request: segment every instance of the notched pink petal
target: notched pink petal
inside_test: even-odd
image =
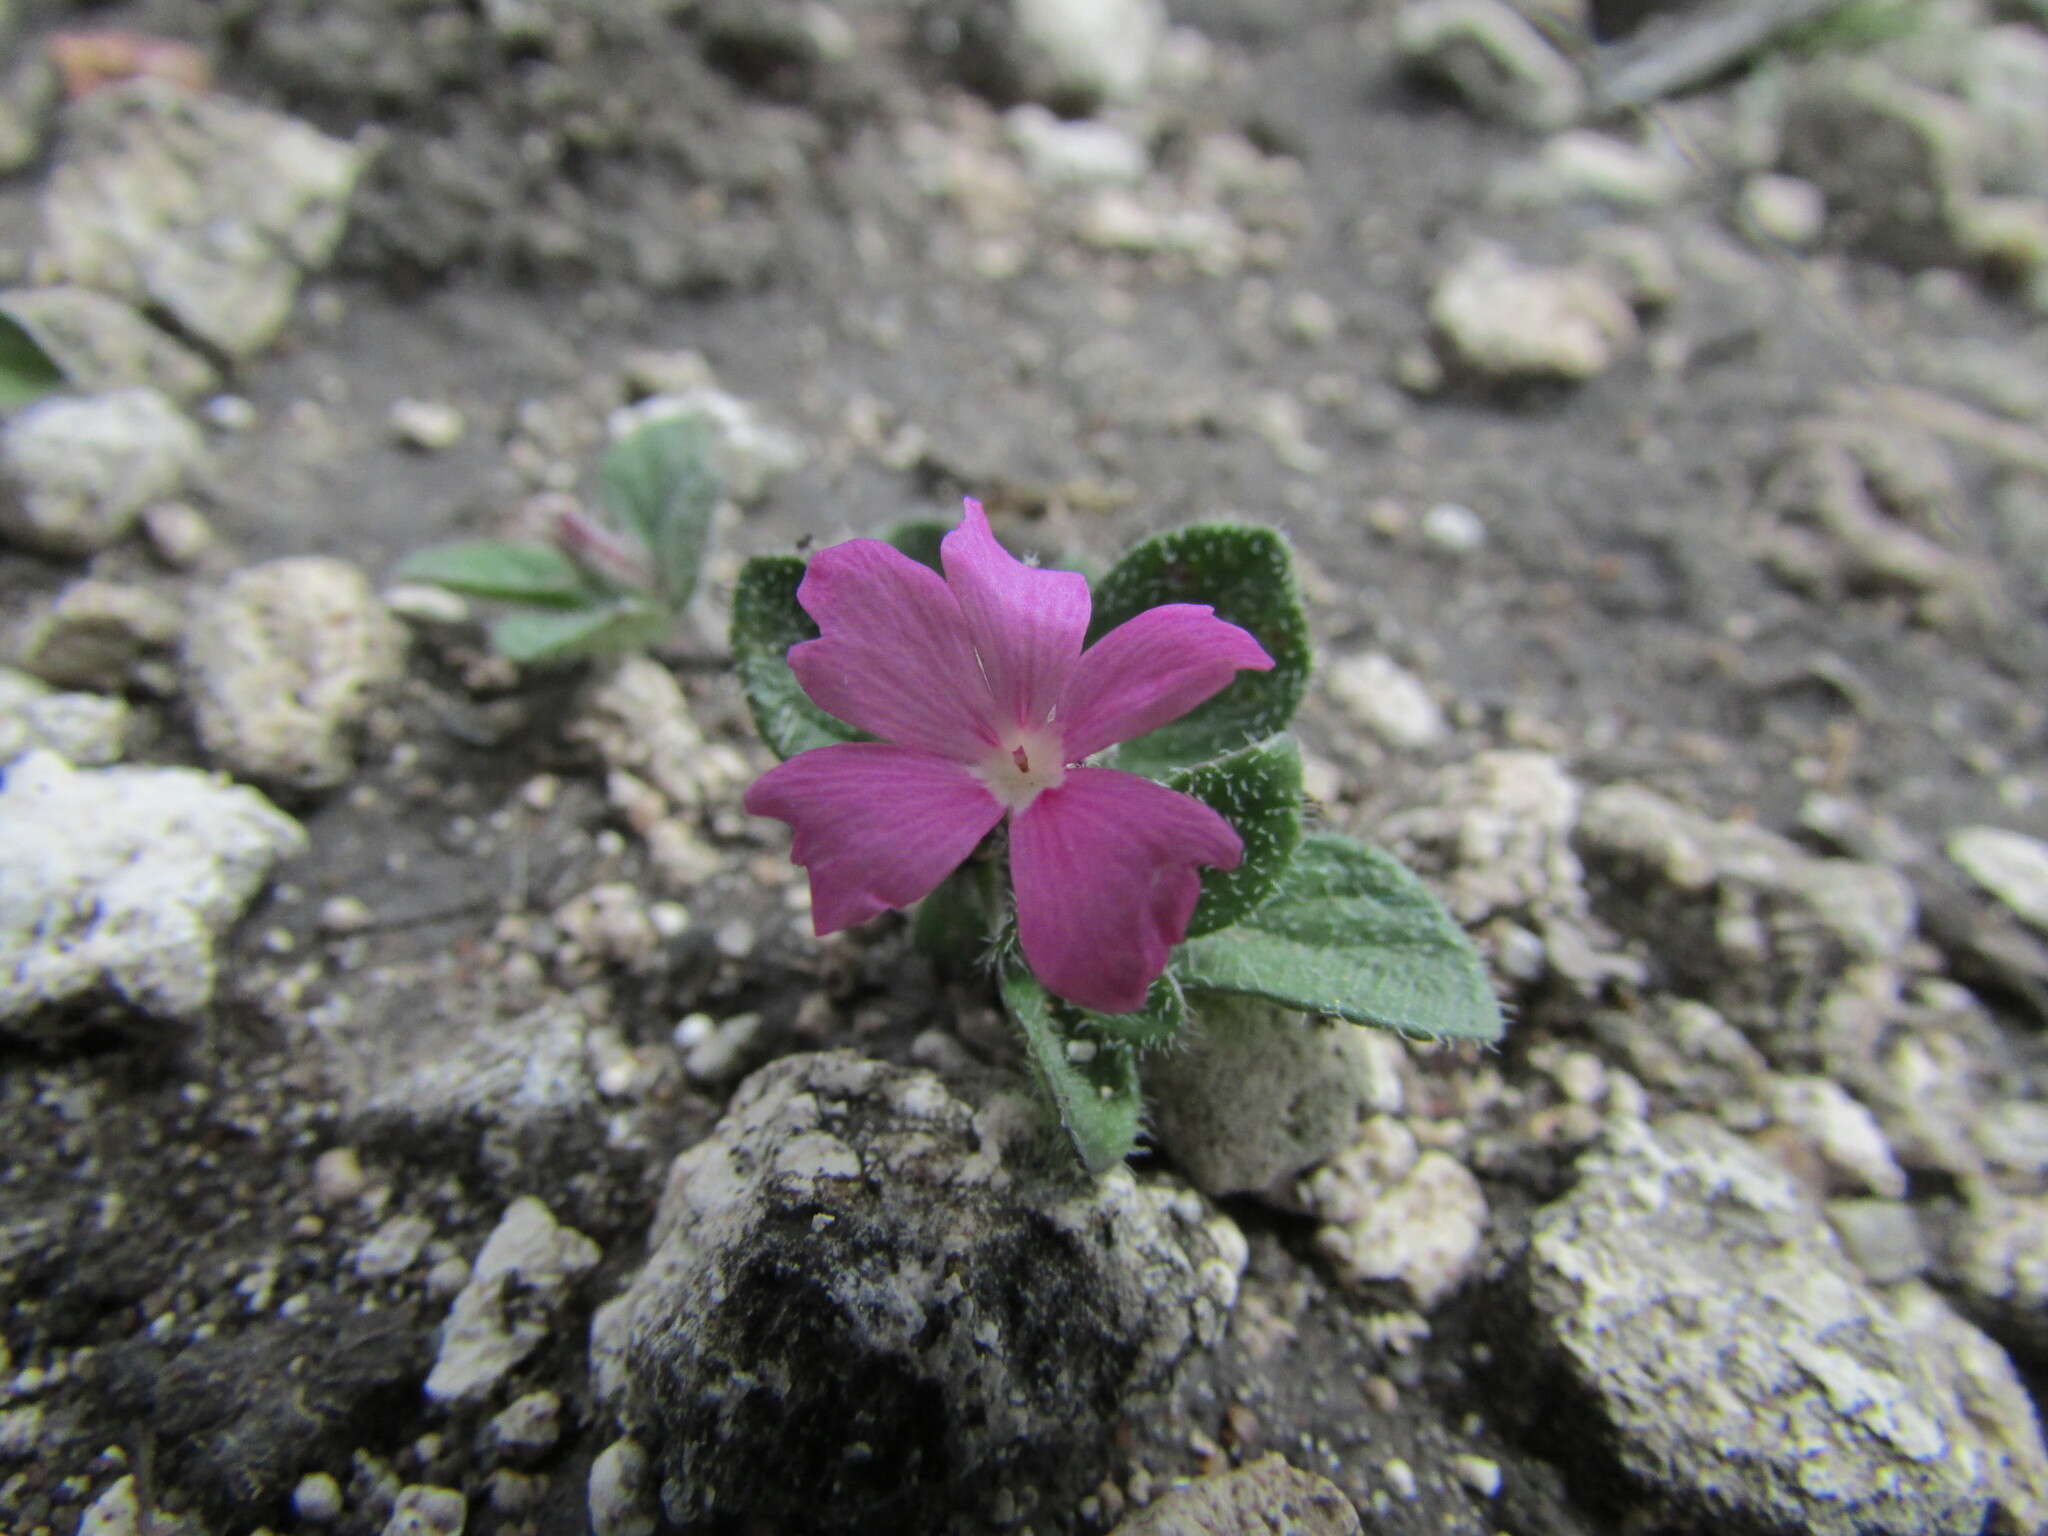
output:
[[[940,551],[946,579],[959,603],[997,707],[999,722],[1022,726],[1041,725],[1051,713],[1082,650],[1092,608],[1087,582],[1079,573],[1033,568],[1011,556],[995,539],[979,501],[968,498],[962,524],[943,539]]]
[[[814,932],[820,936],[851,927],[889,909],[905,908],[929,893],[969,856],[1004,813],[979,777],[958,763],[923,751],[881,743],[850,743],[806,750],[768,772],[748,789],[743,802],[750,813],[786,821],[793,831],[791,858],[809,871]]]
[[[879,540],[857,539],[826,548],[813,557],[797,592],[798,601],[819,625],[821,637],[791,647],[787,658],[806,694],[825,711],[883,740],[934,752],[963,762],[980,760],[996,742],[993,707],[958,603],[940,575]]]
[[[1069,762],[1080,760],[1108,746],[1144,734],[1188,712],[1227,686],[1240,670],[1269,670],[1275,663],[1248,630],[1217,617],[1208,605],[1168,604],[1142,612],[1106,634],[1083,653],[1062,693],[1057,713]]]
[[[1110,1014],[1140,1009],[1175,944],[1181,942],[1200,894],[1199,866],[1235,869],[1243,855],[1242,840],[1226,819],[1207,805],[1142,777],[1113,770],[1078,767],[1011,821],[1011,859],[1020,945],[1033,972],[1051,992],[1081,1006]]]

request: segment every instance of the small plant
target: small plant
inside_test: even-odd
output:
[[[432,546],[406,558],[395,576],[508,605],[489,625],[490,644],[501,654],[521,663],[557,661],[647,647],[668,635],[695,592],[713,513],[722,495],[722,482],[711,461],[711,429],[700,417],[680,416],[648,421],[611,446],[598,466],[598,497],[608,523],[571,504],[555,514],[548,543],[484,537]]]
[[[31,330],[8,310],[4,298],[0,298],[0,410],[10,410],[32,403],[64,388],[67,377]]]
[[[1335,833],[1303,833],[1300,753],[1286,731],[1308,680],[1311,647],[1286,543],[1272,531],[1229,523],[1198,525],[1141,542],[1092,587],[1080,574],[1027,567],[999,546],[975,501],[950,533],[925,522],[798,557],[758,557],[743,568],[733,608],[732,647],[758,729],[783,762],[749,789],[747,808],[792,826],[792,858],[809,871],[814,929],[820,936],[916,904],[919,942],[993,981],[1086,1168],[1101,1172],[1133,1149],[1141,1124],[1140,1058],[1177,1038],[1215,994],[1233,993],[1428,1038],[1498,1039],[1503,1021],[1478,954],[1425,887],[1390,855]]]

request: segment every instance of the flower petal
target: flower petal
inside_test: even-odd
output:
[[[1057,705],[1068,761],[1076,762],[1112,744],[1138,736],[1181,716],[1223,689],[1240,669],[1269,670],[1275,663],[1247,630],[1217,617],[1208,605],[1167,604],[1144,611],[1104,635],[1082,654]]]
[[[1014,558],[996,542],[980,503],[968,497],[961,526],[945,536],[940,549],[946,579],[959,603],[1003,724],[1034,727],[1047,721],[1081,652],[1092,608],[1087,580],[1079,573],[1033,568]]]
[[[806,694],[828,713],[884,740],[966,762],[981,760],[997,744],[993,707],[958,603],[940,575],[878,540],[856,539],[823,549],[812,558],[797,593],[798,601],[819,625],[821,637],[792,646],[787,658]]]
[[[1047,790],[1011,822],[1011,861],[1021,947],[1033,972],[1050,991],[1082,1006],[1110,1014],[1142,1008],[1150,986],[1164,968],[1171,948],[1182,939],[1200,893],[1199,864],[1234,869],[1242,858],[1243,843],[1229,823],[1208,805],[1137,775],[1106,769],[1076,768],[1059,787]]]
[[[883,743],[849,743],[806,750],[768,772],[748,789],[743,801],[749,813],[783,820],[793,828],[792,860],[809,871],[814,932],[821,936],[855,925],[888,909],[907,907],[927,894],[964,861],[1003,815],[1003,808],[972,770],[938,755]]]

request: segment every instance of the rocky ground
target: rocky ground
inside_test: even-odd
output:
[[[1324,0],[932,0],[156,0],[23,4],[0,85],[0,305],[63,361],[76,388],[0,424],[0,1529],[45,1532],[1223,1531],[2021,1533],[2048,1530],[2048,1051],[2048,14],[1919,0],[1792,32],[1695,82],[1656,78],[1721,12],[1669,12],[1611,43],[1568,5]],[[950,512],[968,491],[1016,547],[1095,567],[1141,532],[1226,513],[1286,529],[1302,566],[1323,664],[1302,721],[1317,816],[1406,855],[1480,940],[1515,1020],[1501,1050],[1437,1049],[1285,1016],[1216,1013],[1193,1048],[1149,1064],[1155,1149],[1100,1183],[1075,1173],[987,996],[935,979],[895,918],[819,943],[779,827],[743,816],[739,792],[766,763],[722,656],[723,611],[740,557]],[[660,657],[527,675],[489,655],[462,604],[390,580],[401,556],[437,538],[518,530],[587,485],[613,411],[661,395],[712,416],[731,493],[706,594]]]

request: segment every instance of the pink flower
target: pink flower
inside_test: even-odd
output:
[[[792,858],[809,871],[814,929],[820,937],[920,900],[950,874],[1007,814],[1019,942],[1032,971],[1053,994],[1109,1014],[1138,1010],[1186,929],[1200,893],[1198,866],[1237,867],[1243,841],[1224,818],[1202,802],[1132,773],[1080,765],[1092,754],[1177,718],[1224,688],[1240,669],[1269,669],[1274,662],[1249,633],[1199,604],[1167,604],[1139,614],[1083,650],[1092,604],[1082,575],[1027,567],[999,547],[978,501],[966,500],[963,524],[942,540],[943,578],[883,542],[857,538],[815,555],[796,595],[822,632],[787,655],[804,692],[826,712],[880,739],[806,750],[761,777],[744,797],[749,812],[786,821],[793,830]]]

